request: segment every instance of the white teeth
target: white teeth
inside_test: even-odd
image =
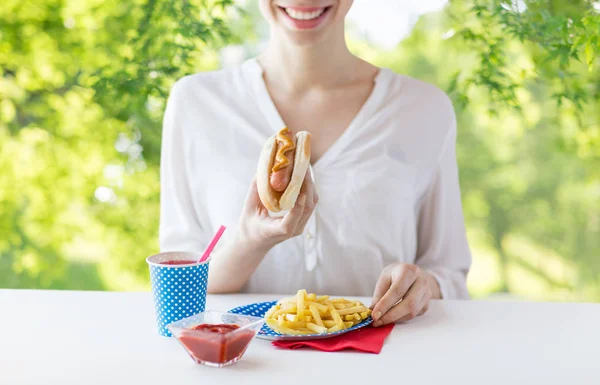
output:
[[[304,12],[296,10],[289,8],[285,8],[286,13],[292,18],[298,20],[310,20],[315,19],[322,15],[325,10],[325,8],[316,11],[310,12]]]

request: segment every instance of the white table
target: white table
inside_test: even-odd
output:
[[[175,340],[157,336],[150,293],[121,293],[0,290],[0,385],[92,385],[141,384],[145,385],[222,384],[266,385],[359,384],[559,384],[600,385],[600,304],[457,301],[435,301],[426,315],[408,323],[396,325],[379,355],[350,352],[328,353],[309,350],[276,350],[268,341],[255,339],[240,362],[225,368],[212,368],[195,364]],[[223,310],[246,303],[273,299],[281,296],[209,296],[207,308]]]

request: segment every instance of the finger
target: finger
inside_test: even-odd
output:
[[[317,190],[314,184],[314,181],[311,175],[310,183],[314,192],[314,201],[315,207],[317,203],[318,203],[319,199],[318,195]]]
[[[298,224],[302,216],[306,202],[306,198],[307,198],[305,194],[300,194],[299,198],[298,198],[294,207],[290,211],[286,213],[282,220],[274,223],[278,226],[278,233],[283,236],[288,237],[293,235]]]
[[[301,191],[306,194],[306,202],[302,216],[295,231],[294,235],[299,235],[303,233],[304,229],[312,214],[314,210],[315,204],[315,195],[314,186],[309,172],[308,171],[302,186]]]
[[[309,170],[307,170],[307,174],[303,183],[306,187],[307,198],[310,198],[309,202],[313,202],[313,204],[316,197],[316,193],[313,178],[312,180],[312,175]]]
[[[389,288],[376,305],[373,310],[373,319],[376,321],[383,315],[387,313],[393,306],[401,300],[415,281],[417,277],[417,272],[418,268],[414,265],[407,264],[399,266],[399,269],[392,270],[391,275],[391,280],[392,282]]]
[[[425,303],[419,314],[420,315],[421,315],[427,312],[429,308],[430,300],[431,302],[432,296],[431,291],[428,291],[424,297],[423,301]]]
[[[370,307],[369,308],[373,310],[374,306],[379,302],[381,298],[388,290],[391,285],[391,276],[385,268],[379,277],[378,281],[377,281]]]
[[[258,208],[262,206],[262,203],[259,196],[257,186],[257,179],[256,175],[254,175],[246,196],[245,203],[245,210],[248,212],[254,212]]]
[[[303,181],[303,187],[308,194],[308,190],[312,190],[314,198],[314,203],[316,204],[318,200],[318,197],[314,182],[314,180],[312,176],[312,173],[310,168],[308,168],[306,172],[305,177]]]
[[[301,188],[301,195],[303,192],[306,196],[306,202],[303,213],[304,215],[309,217],[313,210],[314,206],[314,197],[315,193],[314,186],[310,172],[307,171],[303,184]]]
[[[314,193],[314,186],[312,182],[312,178],[310,173],[310,169],[308,169],[303,180],[300,191],[300,194],[306,194],[308,199],[309,194],[312,196]]]
[[[424,305],[424,297],[427,291],[427,287],[425,281],[422,279],[417,279],[404,297],[401,302],[392,307],[379,321],[380,324],[386,324],[398,321],[410,320],[416,317],[420,312]]]
[[[428,294],[425,294],[418,305],[417,304],[417,309],[414,311],[418,314],[415,315],[411,313],[406,315],[395,321],[393,322],[402,322],[411,320],[418,316],[419,316],[425,312],[424,308],[428,307],[428,303],[426,300],[426,295]]]
[[[294,233],[294,235],[299,235],[303,233],[307,223],[310,218],[310,213],[312,213],[312,209],[308,214],[305,212],[303,213],[301,218],[299,221]],[[307,202],[305,206],[305,211],[309,204],[309,201],[307,197]]]

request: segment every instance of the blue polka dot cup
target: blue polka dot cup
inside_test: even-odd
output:
[[[146,260],[149,265],[152,291],[154,300],[158,333],[163,336],[171,337],[172,336],[166,325],[205,311],[208,272],[210,259],[202,263],[197,263],[203,253],[189,252],[164,252],[148,257]]]

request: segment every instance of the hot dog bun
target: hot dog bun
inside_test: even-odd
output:
[[[306,131],[301,131],[296,134],[296,145],[293,165],[286,166],[293,167],[292,175],[289,184],[282,194],[274,190],[271,186],[270,181],[270,177],[277,149],[277,144],[276,135],[269,137],[262,150],[259,158],[257,172],[257,188],[260,199],[264,206],[271,212],[278,212],[284,210],[288,210],[294,207],[307,171],[310,164],[311,154],[311,134]]]

